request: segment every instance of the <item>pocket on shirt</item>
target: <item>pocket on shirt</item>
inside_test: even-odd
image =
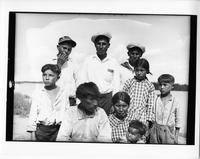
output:
[[[106,82],[111,83],[113,79],[114,75],[114,70],[112,69],[107,69],[105,76],[105,78],[104,78]]]

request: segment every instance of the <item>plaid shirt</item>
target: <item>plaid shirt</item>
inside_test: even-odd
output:
[[[123,87],[123,91],[127,92],[130,96],[131,98],[130,105],[130,109],[134,109],[140,118],[139,120],[145,123],[148,121],[146,120],[153,121],[154,121],[155,116],[153,112],[154,103],[155,97],[155,88],[154,86],[147,78],[141,81],[139,81],[134,78],[133,78],[126,81]]]
[[[109,117],[110,124],[112,129],[112,141],[114,142],[118,142],[124,137],[126,137],[126,134],[129,126],[129,122],[132,120],[134,120],[138,119],[138,118],[134,112],[133,110],[129,110],[128,113],[127,117],[123,120],[119,120],[114,114],[110,114]]]

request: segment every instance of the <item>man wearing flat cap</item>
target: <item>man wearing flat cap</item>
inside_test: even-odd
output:
[[[126,48],[127,48],[128,52],[127,53],[129,58],[123,63],[120,65],[123,66],[120,70],[121,84],[123,88],[123,85],[126,80],[130,78],[133,78],[135,73],[134,72],[134,67],[137,60],[140,59],[145,51],[145,47],[139,44],[135,43],[131,43],[129,44],[128,44]]]
[[[71,53],[73,48],[76,46],[76,42],[73,40],[68,36],[62,36],[64,37],[60,37],[58,43],[57,47],[58,51],[57,58],[57,63],[58,65],[61,69],[61,74],[60,78],[57,83],[60,87],[65,88],[66,88],[67,92],[69,92],[69,95],[70,105],[75,105],[76,103],[75,93],[77,85],[77,68],[76,64],[72,61],[70,57],[69,57]]]
[[[108,116],[109,112],[110,114],[110,109],[112,105],[112,95],[117,92],[119,91],[120,86],[120,82],[119,65],[116,60],[110,57],[107,53],[107,51],[110,45],[110,41],[112,37],[109,33],[103,33],[101,34],[97,34],[92,36],[91,40],[94,44],[96,49],[96,54],[88,57],[85,59],[81,72],[81,82],[93,82],[97,85],[99,89],[101,94],[99,100],[99,106],[103,108]]]

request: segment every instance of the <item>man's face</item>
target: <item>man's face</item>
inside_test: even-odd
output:
[[[72,50],[72,46],[69,44],[65,43],[63,44],[57,45],[57,48],[59,52],[57,55],[58,57],[62,55],[64,55],[68,57],[70,54]]]
[[[137,143],[137,142],[141,136],[139,133],[139,130],[131,127],[129,127],[128,130],[126,137],[127,137],[127,141],[131,143]]]
[[[140,60],[140,58],[142,55],[142,51],[138,48],[133,48],[128,51],[129,60],[133,63],[137,61],[139,58]]]
[[[95,45],[97,53],[97,55],[102,56],[103,56],[107,54],[107,49],[109,48],[110,44],[107,40],[108,39],[101,37],[103,38],[100,38],[95,41]]]
[[[128,112],[129,105],[123,101],[121,101],[121,100],[117,102],[114,106],[114,112],[117,118],[122,119],[126,117]]]
[[[47,70],[44,72],[43,71],[42,77],[44,84],[46,87],[54,86],[56,82],[58,79],[58,75],[49,69]]]
[[[165,82],[161,82],[160,84],[159,82],[159,89],[161,93],[161,95],[168,95],[173,88],[173,84]]]
[[[95,112],[98,105],[98,99],[91,96],[86,96],[88,97],[80,99],[81,101],[81,107],[85,112],[87,115],[93,115]]]

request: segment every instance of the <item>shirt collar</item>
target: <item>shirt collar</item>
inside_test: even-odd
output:
[[[168,99],[168,101],[173,101],[173,97],[171,93],[170,96]],[[157,96],[161,98],[161,94],[157,94],[159,95]]]
[[[106,62],[106,61],[110,60],[110,56],[107,55],[103,60],[100,60],[98,56],[96,54],[92,56],[93,58],[98,60],[102,62]]]
[[[128,59],[124,62],[128,62],[127,63],[132,70],[134,71],[134,67],[130,64]]]

